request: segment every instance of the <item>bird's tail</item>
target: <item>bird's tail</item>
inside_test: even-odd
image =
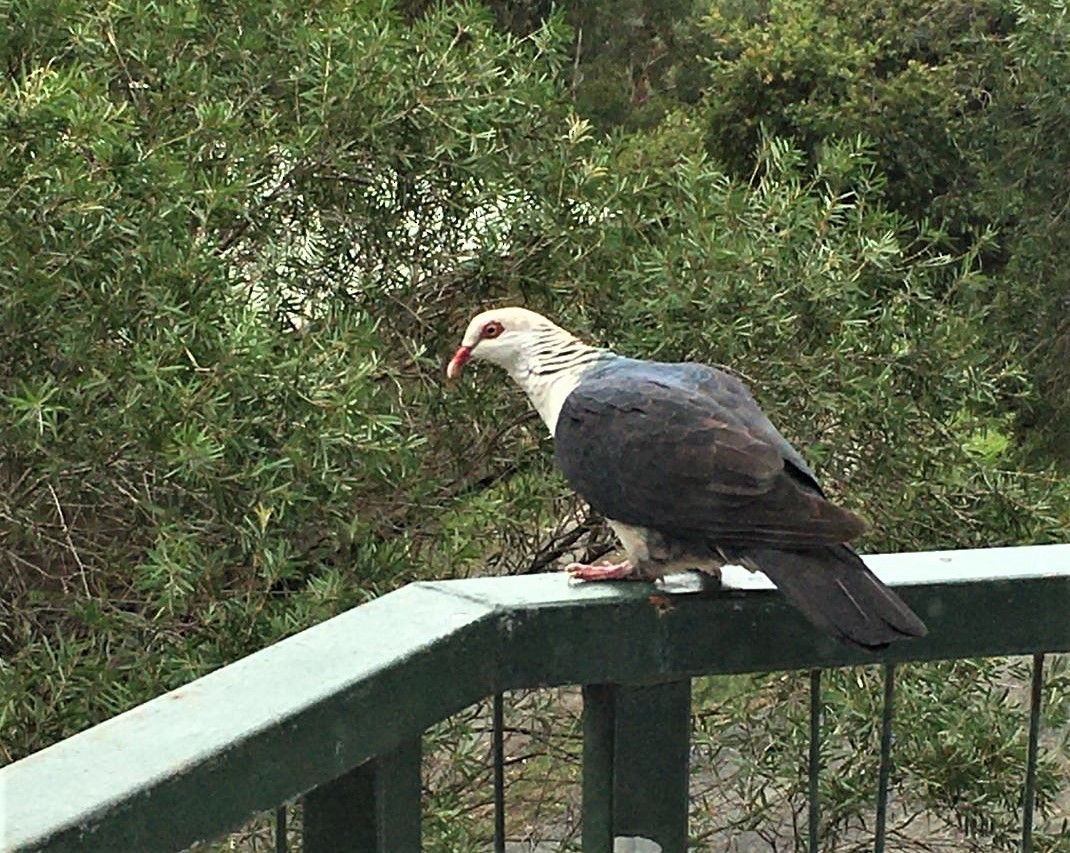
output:
[[[898,639],[926,636],[926,626],[898,596],[874,575],[852,548],[846,545],[833,545],[814,549],[786,550],[743,548],[727,550],[724,555],[731,561],[758,568],[765,573],[791,603],[796,607],[820,630],[849,644],[872,650],[879,649]]]

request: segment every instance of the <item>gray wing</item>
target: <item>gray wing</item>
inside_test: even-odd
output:
[[[743,383],[723,372],[700,365],[673,365],[626,360],[585,378],[564,402],[555,430],[555,458],[571,486],[607,518],[682,536],[702,536],[719,545],[801,548],[849,541],[861,533],[865,526],[859,517],[829,502],[805,462],[762,413]]]

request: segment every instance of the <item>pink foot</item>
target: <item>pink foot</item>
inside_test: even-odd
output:
[[[622,579],[631,576],[635,570],[633,565],[628,560],[618,563],[604,563],[600,565],[595,565],[579,563],[571,563],[564,568],[571,578],[586,581],[601,581]]]

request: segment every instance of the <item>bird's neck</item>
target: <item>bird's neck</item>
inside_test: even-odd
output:
[[[557,420],[565,400],[588,370],[613,356],[612,352],[585,344],[563,330],[555,329],[556,334],[542,338],[524,352],[522,357],[508,368],[511,376],[525,392],[552,435],[555,431]]]

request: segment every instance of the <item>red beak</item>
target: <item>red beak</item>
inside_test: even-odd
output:
[[[449,364],[446,371],[447,377],[452,380],[457,378],[460,374],[465,364],[470,360],[472,349],[462,345],[456,352]]]

